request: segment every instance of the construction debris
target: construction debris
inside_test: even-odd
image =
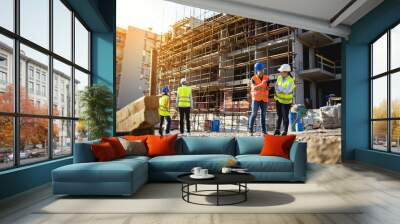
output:
[[[333,106],[329,106],[321,107],[320,109],[322,121],[322,126],[326,129],[332,129],[341,127],[341,106],[342,105],[338,104]]]
[[[337,129],[323,130],[319,129],[319,130],[300,132],[295,133],[297,140],[307,142],[307,159],[309,163],[330,164],[334,164],[341,163],[341,129]]]
[[[322,122],[321,113],[320,109],[308,109],[305,117],[303,117],[303,125],[305,130],[307,130],[318,129],[322,127]]]
[[[158,111],[159,101],[159,97],[155,96],[144,96],[133,102],[121,109],[117,113],[117,132],[133,132],[137,129],[153,129],[156,124],[159,123],[159,116]]]

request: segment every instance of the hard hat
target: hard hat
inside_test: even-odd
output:
[[[182,78],[180,81],[181,84],[186,84],[187,82],[186,78]]]
[[[162,92],[164,93],[168,93],[169,91],[169,90],[168,86],[166,86],[162,88]]]
[[[255,64],[254,65],[254,70],[257,71],[264,70],[265,67],[263,63],[257,63]]]
[[[291,70],[291,66],[288,64],[282,64],[278,70],[280,72],[290,72]]]

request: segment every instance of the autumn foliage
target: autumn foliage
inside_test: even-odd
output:
[[[49,127],[48,126],[48,118],[43,118],[21,117],[20,120],[20,148],[24,149],[26,145],[33,145],[42,144],[42,145],[47,144]],[[48,107],[46,104],[36,105],[30,100],[25,88],[21,87],[20,92],[20,109],[22,114],[48,115]],[[13,148],[13,116],[0,116],[0,148]],[[13,112],[14,103],[13,90],[13,86],[9,85],[5,93],[0,93],[0,111],[5,112]],[[53,138],[57,138],[59,131],[59,127],[53,125]]]
[[[378,121],[374,122],[373,127],[374,138],[378,137],[379,138],[386,138],[387,134],[387,122],[385,121]],[[379,105],[373,108],[373,118],[386,118],[388,117],[387,106],[387,101],[382,101]],[[392,121],[392,141],[397,141],[400,137],[400,122],[398,121]],[[396,99],[392,100],[392,104],[391,105],[392,109],[391,113],[391,117],[400,117],[400,101]]]

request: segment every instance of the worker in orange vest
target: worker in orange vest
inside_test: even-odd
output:
[[[253,135],[254,130],[253,130],[258,111],[259,107],[261,111],[261,122],[262,132],[266,135],[266,126],[265,122],[266,116],[266,111],[268,99],[268,83],[269,79],[268,75],[264,73],[264,68],[265,68],[264,64],[260,63],[256,63],[254,66],[254,74],[251,79],[251,89],[252,103],[251,105],[252,109],[249,124],[249,130],[251,135]]]

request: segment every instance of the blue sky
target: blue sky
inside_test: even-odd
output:
[[[119,27],[126,28],[130,25],[136,27],[146,30],[150,27],[154,30],[152,31],[159,34],[164,33],[169,29],[170,25],[186,16],[187,17],[193,16],[198,17],[204,18],[204,14],[209,15],[213,13],[211,11],[182,5],[162,0],[148,0],[144,1],[132,0],[117,0],[117,26]]]

